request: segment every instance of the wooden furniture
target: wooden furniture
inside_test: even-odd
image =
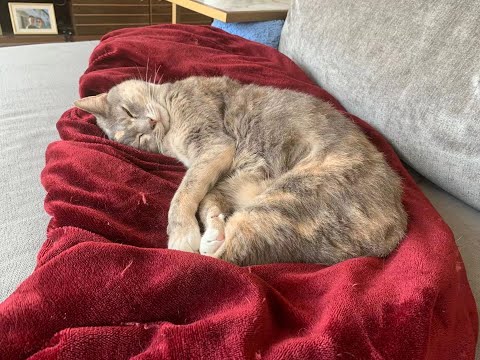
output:
[[[85,0],[72,0],[72,16],[76,35],[102,35],[110,31],[121,28],[142,26],[165,23],[171,23],[172,6],[168,1],[162,0],[105,0],[101,1]],[[197,24],[207,24],[211,23],[211,19],[203,15],[194,12],[190,10],[185,9],[180,16],[180,23]]]
[[[92,40],[99,39],[106,33],[119,28],[144,26],[167,23],[171,23],[172,4],[165,0],[65,0],[61,5],[55,4],[55,10],[57,17],[58,35],[13,35],[9,26],[10,18],[5,16],[4,8],[0,7],[0,18],[4,34],[0,36],[0,47],[40,43]],[[177,22],[185,24],[210,24],[213,19],[188,9],[182,8],[177,11]]]
[[[0,23],[3,33],[0,37],[0,47],[7,46],[30,44],[49,42],[59,42],[72,41],[73,29],[71,23],[71,5],[70,0],[53,1],[39,0],[28,0],[28,2],[35,3],[43,2],[46,3],[54,3],[55,17],[58,31],[58,35],[40,34],[30,34],[14,35],[9,10],[9,4],[15,0],[0,0]],[[23,0],[18,0],[18,2],[26,2]]]
[[[0,36],[0,47],[14,46],[47,43],[71,42],[76,41],[82,41],[95,40],[99,39],[99,35],[91,35],[93,36],[83,35],[78,36],[76,35],[16,35],[8,34],[6,35]]]
[[[177,23],[182,20],[180,14],[182,7],[200,14],[225,22],[236,22],[263,21],[281,19],[285,19],[290,5],[291,0],[168,0],[172,5],[172,23]]]

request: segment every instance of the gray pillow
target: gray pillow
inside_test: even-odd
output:
[[[347,110],[373,125],[391,142],[404,161],[433,182],[480,210],[480,0],[455,1],[435,0],[416,1],[412,0],[361,1],[341,0],[294,0],[282,32],[279,50],[290,57],[324,88],[337,98]]]

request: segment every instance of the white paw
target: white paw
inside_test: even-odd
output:
[[[203,255],[212,256],[224,245],[225,235],[224,228],[225,230],[225,217],[222,213],[218,215],[208,216],[207,220],[206,229],[201,239],[200,244],[200,253]]]
[[[201,238],[200,231],[198,225],[197,226],[183,227],[172,230],[169,235],[168,244],[169,249],[179,250],[188,252],[199,253],[200,243]]]

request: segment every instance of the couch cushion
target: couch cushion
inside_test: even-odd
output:
[[[386,136],[403,159],[424,176],[474,207],[480,208],[480,2],[476,0],[455,1],[449,0],[405,1],[360,1],[294,0],[282,33],[280,49],[302,67],[324,88],[337,98],[347,110],[370,123]]]
[[[59,137],[55,125],[56,121],[78,96],[78,78],[86,68],[89,55],[98,42],[77,42],[0,48],[0,170],[0,192],[2,196],[0,203],[0,303],[33,271],[36,261],[36,255],[45,239],[49,216],[42,210],[45,193],[40,181],[40,173],[45,163],[45,150],[48,144]]]

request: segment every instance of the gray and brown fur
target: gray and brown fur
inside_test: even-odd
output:
[[[276,262],[305,262],[331,264],[354,257],[367,256],[385,257],[396,247],[406,232],[407,218],[401,202],[402,189],[399,177],[387,164],[383,156],[369,141],[358,127],[325,102],[303,93],[254,85],[244,85],[225,77],[192,77],[181,81],[159,85],[136,80],[126,81],[111,89],[108,93],[76,101],[77,106],[96,115],[98,124],[111,139],[146,150],[164,153],[183,162],[188,170],[171,203],[169,214],[169,248],[201,253],[242,265],[262,264]],[[196,215],[202,224],[203,238]]]

